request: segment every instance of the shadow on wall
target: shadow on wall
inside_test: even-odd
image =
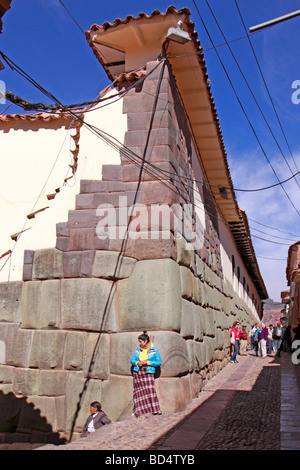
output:
[[[14,443],[19,442],[35,444],[36,443],[42,443],[63,444],[67,441],[61,438],[57,432],[53,432],[51,425],[47,421],[45,417],[41,416],[40,410],[31,403],[28,403],[25,397],[18,398],[12,393],[5,394],[0,390],[0,443]]]

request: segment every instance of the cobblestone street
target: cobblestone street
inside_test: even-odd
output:
[[[292,364],[291,354],[283,353],[280,358],[267,357],[263,359],[255,356],[251,350],[246,356],[239,356],[239,364],[230,363],[218,374],[207,383],[197,398],[193,400],[189,408],[181,413],[165,413],[161,416],[146,415],[137,419],[131,418],[106,426],[84,439],[80,439],[63,446],[46,445],[37,450],[148,450],[152,451],[201,450],[300,450],[300,420],[299,416],[300,406],[300,367]]]

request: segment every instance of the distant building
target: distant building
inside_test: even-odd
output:
[[[265,324],[269,325],[272,324],[274,325],[284,317],[285,313],[285,303],[274,302],[273,300],[269,299],[268,299],[264,301],[263,306],[263,316],[262,320]]]

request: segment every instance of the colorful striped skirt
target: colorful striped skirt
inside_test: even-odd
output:
[[[156,414],[161,412],[158,399],[155,388],[155,383],[154,374],[150,373],[147,373],[147,367],[141,367],[138,372],[133,371],[134,389],[133,395],[134,401],[134,412],[135,416],[138,416],[149,413]]]

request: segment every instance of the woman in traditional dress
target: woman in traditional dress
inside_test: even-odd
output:
[[[133,391],[134,405],[134,413],[136,417],[149,413],[156,414],[161,414],[159,403],[155,388],[154,375],[157,367],[161,366],[161,358],[158,350],[152,343],[148,335],[144,333],[138,337],[139,345],[135,350],[131,359],[131,363],[133,367],[134,393]]]

